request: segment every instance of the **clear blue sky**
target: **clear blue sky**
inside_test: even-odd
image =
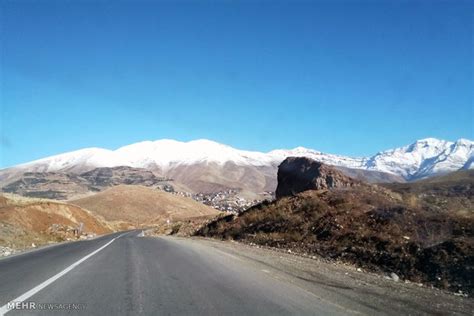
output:
[[[276,148],[308,147],[332,153],[361,156],[408,143],[420,138],[433,137],[446,139],[473,138],[473,59],[473,1],[262,1],[57,1],[1,1],[1,154],[0,168],[58,153],[93,146],[112,149],[138,141],[168,138],[183,140],[206,138],[244,149],[267,151]]]

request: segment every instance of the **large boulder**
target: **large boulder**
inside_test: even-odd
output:
[[[343,187],[350,187],[358,184],[359,182],[345,175],[340,171],[332,167],[311,159],[304,157],[288,157],[279,165],[278,172],[278,185],[276,191],[276,198],[280,198],[286,196],[291,196],[303,191],[310,190],[319,190]]]

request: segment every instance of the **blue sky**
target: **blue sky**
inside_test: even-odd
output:
[[[446,139],[473,138],[473,48],[473,1],[346,1],[8,1],[1,1],[1,68],[1,139],[0,168],[59,153],[86,147],[103,147],[112,149],[138,141],[168,138],[183,140],[206,138],[244,149],[266,151],[276,148],[308,147],[332,153],[361,156],[408,143],[420,138],[433,137]]]

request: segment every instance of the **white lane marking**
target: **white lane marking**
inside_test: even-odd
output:
[[[114,238],[110,241],[96,250],[77,261],[66,268],[57,274],[53,276],[37,286],[16,298],[9,302],[22,302],[26,300],[40,291],[58,279],[72,270],[80,264],[86,260],[99,252],[111,244],[112,242],[126,234],[124,233],[119,236]],[[10,311],[8,308],[8,303],[1,307],[0,308],[0,316],[4,315]]]

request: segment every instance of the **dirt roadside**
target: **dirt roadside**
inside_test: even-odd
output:
[[[224,255],[231,256],[238,260],[242,260],[272,277],[292,283],[313,294],[317,299],[333,303],[347,308],[348,313],[374,315],[471,315],[474,308],[474,299],[458,295],[445,291],[401,280],[385,275],[367,272],[350,265],[328,260],[317,256],[305,257],[274,249],[268,249],[255,245],[250,245],[232,241],[221,241],[213,239],[194,237],[190,238],[178,237],[166,237],[164,238],[185,239],[194,243],[214,248]]]

